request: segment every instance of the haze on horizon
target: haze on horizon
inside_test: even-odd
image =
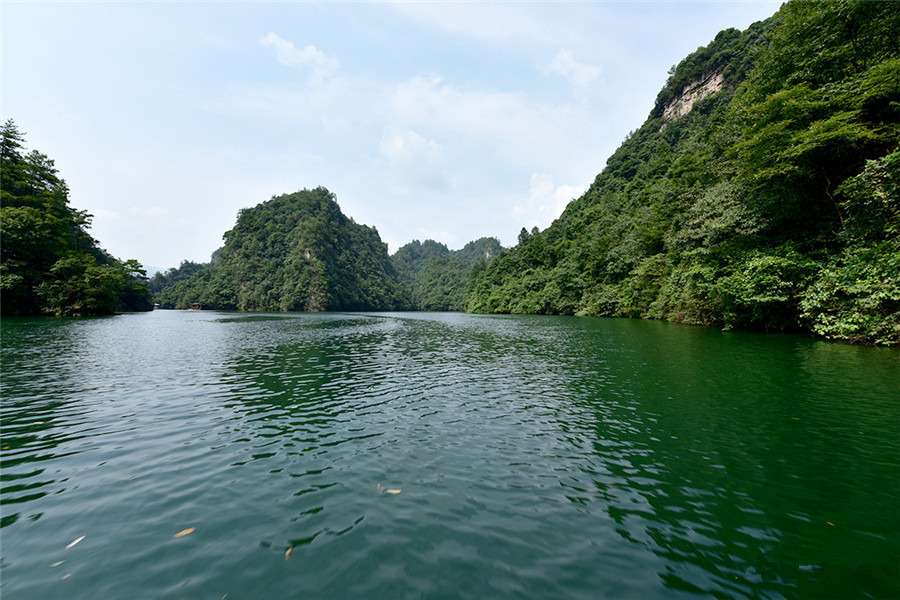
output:
[[[323,186],[335,193],[343,213],[377,229],[391,252],[413,239],[434,239],[455,249],[476,238],[493,235],[510,247],[522,227],[547,227],[571,200],[584,192],[628,133],[643,124],[671,66],[730,26],[742,29],[775,13],[781,2],[661,2],[527,3],[62,3],[6,2],[2,4],[0,113],[26,133],[27,146],[50,156],[69,185],[72,206],[94,214],[92,234],[113,255],[161,268],[175,267],[184,259],[206,262],[235,221],[238,210],[299,189]]]

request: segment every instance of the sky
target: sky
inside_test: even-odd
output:
[[[26,147],[49,155],[70,187],[70,205],[93,214],[91,233],[105,249],[122,260],[135,258],[148,268],[171,268],[186,260],[206,262],[235,222],[238,211],[286,193],[323,186],[335,194],[342,211],[357,222],[375,227],[391,253],[412,240],[434,239],[456,249],[479,237],[496,236],[504,246],[514,246],[521,227],[546,229],[570,201],[583,194],[627,135],[645,121],[671,67],[729,27],[742,29],[777,12],[780,1],[639,2],[17,2],[0,2],[0,120],[12,119],[25,135]]]

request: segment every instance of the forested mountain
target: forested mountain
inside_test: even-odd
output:
[[[777,331],[806,330],[831,338],[887,344],[900,344],[900,12],[894,2],[793,2],[786,3],[775,16],[744,31],[723,30],[712,43],[683,60],[672,72],[646,122],[619,147],[588,191],[545,231],[521,234],[519,244],[474,275],[467,289],[466,310],[477,312],[550,313],[655,318],[687,323]]]
[[[473,265],[479,261],[488,262],[502,250],[498,240],[489,237],[477,240],[456,251],[431,240],[410,242],[390,257],[376,230],[356,223],[341,212],[335,198],[327,189],[322,187],[277,197],[251,208],[240,211],[235,227],[224,235],[226,241],[207,264],[183,261],[179,267],[155,275],[149,282],[155,300],[163,308],[186,308],[195,303],[214,309],[281,311],[361,310],[462,310],[464,289]]]
[[[197,267],[194,263],[183,262],[179,269],[166,272],[153,282],[155,286],[167,278],[173,283],[156,294],[155,300],[164,308],[186,308],[196,301],[210,308],[223,309],[281,311],[360,310],[390,310],[407,308],[396,273],[388,257],[387,248],[374,228],[356,223],[341,212],[333,195],[327,189],[320,187],[275,197],[254,207],[240,210],[235,227],[224,234],[225,244],[209,265]]]
[[[481,262],[488,263],[503,250],[497,238],[482,238],[467,244],[460,250],[450,251],[446,245],[430,240],[423,242],[416,240],[401,247],[391,256],[391,260],[400,278],[405,296],[411,308],[415,310],[436,311],[461,311],[464,307],[464,291],[474,264]]]
[[[163,272],[157,272],[149,279],[149,288],[152,294],[156,295],[165,289],[174,286],[178,283],[188,279],[207,267],[210,263],[196,263],[191,261],[183,260],[179,267],[169,269]]]
[[[0,312],[3,316],[18,315],[103,315],[121,311],[152,310],[145,271],[136,260],[121,261],[106,253],[87,232],[92,215],[69,207],[68,186],[59,176],[53,160],[35,150],[25,154],[24,135],[10,119],[2,127],[0,145]]]

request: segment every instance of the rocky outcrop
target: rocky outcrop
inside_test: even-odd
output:
[[[721,90],[724,85],[724,77],[722,71],[715,71],[688,85],[673,99],[663,107],[663,119],[664,123],[680,118],[690,112],[695,102]]]

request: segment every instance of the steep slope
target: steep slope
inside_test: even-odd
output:
[[[585,195],[573,202],[547,230],[521,236],[519,244],[476,275],[467,289],[466,309],[475,312],[552,313],[657,318],[689,323],[771,330],[805,330],[845,340],[895,344],[900,342],[900,211],[898,146],[900,114],[900,13],[890,3],[850,1],[820,3],[788,2],[773,18],[742,31],[727,30],[676,66],[647,121],[620,146]]]
[[[375,229],[356,223],[341,212],[333,195],[326,188],[319,187],[273,198],[252,208],[241,210],[234,228],[224,234],[225,243],[213,262],[187,278],[179,281],[179,273],[168,273],[174,284],[157,293],[156,300],[164,308],[186,308],[193,303],[200,303],[209,308],[257,311],[388,310],[405,307],[395,271],[388,258],[387,249]]]

